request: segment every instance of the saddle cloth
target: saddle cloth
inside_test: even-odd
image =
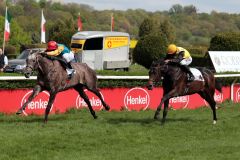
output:
[[[201,72],[197,69],[195,68],[190,68],[190,70],[193,74],[194,76],[194,80],[197,81],[204,81],[204,79]]]

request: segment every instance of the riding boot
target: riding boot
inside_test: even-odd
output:
[[[70,63],[71,62],[67,63],[67,67],[66,70],[68,75],[68,79],[71,79],[75,73],[75,71],[72,67]]]
[[[190,70],[190,68],[186,65],[182,65],[182,69],[188,74],[188,81],[190,82],[194,81],[194,76]]]
[[[67,63],[66,60],[60,57],[54,57],[55,59],[59,61],[61,65],[65,68],[68,76],[68,79],[71,79],[75,72],[75,71],[72,67],[70,63],[71,62]]]

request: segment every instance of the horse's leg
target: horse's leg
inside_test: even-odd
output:
[[[155,120],[159,119],[159,112],[160,114],[162,103],[163,105],[162,98],[161,101],[158,107],[157,108],[156,113],[155,111],[154,119],[157,119]]]
[[[85,93],[82,86],[78,85],[73,88],[77,91],[87,104],[89,109],[91,113],[95,120],[97,117],[94,110],[93,109],[90,102],[88,97]]]
[[[167,113],[166,109],[168,108],[169,100],[171,98],[175,96],[176,92],[176,90],[174,89],[172,90],[169,92],[163,95],[163,98],[162,98],[160,103],[155,113],[154,118],[154,119],[158,119],[159,113],[161,109],[161,107],[163,104],[164,102],[164,113],[165,111],[164,116],[165,116],[163,120],[164,123]]]
[[[93,88],[93,89],[88,88],[88,90],[89,90],[95,94],[101,101],[104,107],[107,111],[110,109],[109,105],[106,104],[102,97],[102,96],[97,88]]]
[[[169,100],[168,98],[164,103],[164,107],[163,114],[162,122],[164,125],[164,123],[166,119],[167,114],[168,110]]]
[[[45,115],[44,122],[47,123],[48,119],[48,115],[50,111],[51,108],[56,96],[56,93],[50,93],[50,95],[48,103],[45,111]]]
[[[25,109],[28,104],[42,91],[42,89],[40,85],[36,85],[34,88],[32,93],[27,100],[22,106],[16,113],[17,114],[22,114],[22,113]]]
[[[213,124],[216,124],[217,120],[216,111],[216,103],[214,99],[214,95],[210,95],[210,93],[204,92],[200,92],[199,95],[208,102],[212,110],[213,114]]]

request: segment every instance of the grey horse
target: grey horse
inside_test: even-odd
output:
[[[25,78],[29,78],[32,74],[34,70],[37,71],[37,83],[34,88],[32,93],[22,107],[18,110],[16,114],[22,114],[28,104],[41,92],[45,90],[49,92],[50,95],[48,103],[45,111],[45,115],[44,122],[48,122],[48,115],[50,111],[52,105],[58,92],[59,92],[73,88],[77,91],[87,104],[92,116],[96,119],[97,117],[92,107],[88,97],[84,91],[85,88],[94,93],[101,101],[106,110],[109,110],[110,108],[104,101],[97,87],[97,77],[95,71],[90,68],[87,64],[83,63],[71,63],[76,72],[73,77],[69,80],[66,72],[64,68],[58,60],[51,59],[44,54],[44,52],[37,51],[29,55],[26,61],[26,67],[24,71]]]

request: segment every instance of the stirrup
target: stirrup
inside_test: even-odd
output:
[[[68,79],[70,80],[76,72],[73,68],[72,71],[69,75],[68,73]]]
[[[190,82],[194,81],[195,78],[193,77],[195,76],[189,75],[188,76],[188,82]]]

